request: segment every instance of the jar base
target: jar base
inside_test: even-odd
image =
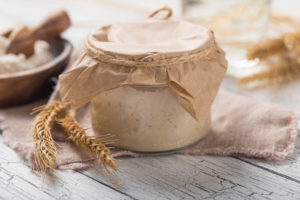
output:
[[[191,144],[189,144],[185,146],[173,149],[161,151],[141,151],[131,150],[126,148],[122,148],[116,147],[114,145],[114,150],[121,151],[132,151],[130,152],[141,154],[147,156],[154,156],[167,155],[174,154],[176,152],[187,149],[191,148],[195,146],[207,136],[210,131],[210,129],[203,137]]]

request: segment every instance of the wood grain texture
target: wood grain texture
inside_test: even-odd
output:
[[[34,174],[32,170],[18,157],[14,151],[3,144],[2,137],[0,137],[0,199],[41,199],[102,199],[107,200],[114,199],[119,200],[124,199],[131,199],[131,198],[118,192],[111,188],[101,184],[79,173],[70,171],[55,171],[55,183],[48,184],[42,181],[40,176]]]
[[[300,199],[300,138],[294,156],[282,162],[269,162],[258,159],[251,159],[239,157],[193,156],[176,155],[142,158],[127,158],[117,159],[120,169],[118,176],[107,176],[100,170],[91,169],[83,172],[59,171],[55,172],[56,183],[52,185],[44,184],[18,157],[14,151],[3,145],[2,136],[0,136],[0,199],[89,199],[129,199],[154,200],[172,199],[250,199]],[[156,6],[148,0],[142,9],[141,0],[126,0],[129,4],[124,4],[125,0],[121,2],[116,0],[110,1],[85,0],[90,4],[80,4],[80,0],[64,0],[53,0],[49,1],[27,0],[25,5],[21,0],[0,0],[0,20],[1,24],[0,31],[5,29],[16,22],[20,23],[35,24],[47,13],[59,8],[66,8],[74,22],[72,28],[63,35],[71,40],[75,45],[81,42],[84,37],[93,27],[107,23],[144,17],[146,12]],[[234,79],[227,76],[222,87],[236,93],[262,100],[280,104],[300,112],[300,95],[296,93],[300,88],[300,81],[295,81],[290,83],[258,90],[251,90],[237,86]],[[160,4],[167,1],[159,0]],[[119,185],[122,181],[123,186]]]
[[[283,161],[273,162],[256,159],[242,158],[238,158],[241,160],[260,168],[275,174],[279,176],[285,177],[296,182],[300,184],[300,147],[299,143],[300,139],[298,136],[297,140],[298,142],[293,155],[294,156],[290,157]]]
[[[273,173],[249,164],[241,160],[229,157],[198,156],[170,155],[168,156],[152,157],[135,159],[127,158],[117,160],[120,167],[119,179],[122,181],[124,186],[116,189],[137,199],[177,199],[297,199],[300,195],[300,185],[296,182],[280,176],[274,175]],[[102,183],[109,184],[116,181],[97,175],[95,171],[91,169],[82,173]]]

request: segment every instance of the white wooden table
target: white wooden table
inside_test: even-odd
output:
[[[117,177],[106,176],[92,169],[80,172],[68,171],[55,171],[56,182],[49,185],[42,182],[40,177],[36,175],[24,163],[15,152],[3,144],[2,136],[0,136],[0,199],[102,199],[125,199],[158,200],[169,199],[173,200],[186,199],[267,199],[300,199],[300,139],[298,138],[294,156],[282,162],[269,162],[257,159],[251,159],[235,156],[230,157],[173,155],[142,158],[122,158],[117,160],[120,170]],[[22,23],[33,24],[37,22],[48,13],[58,8],[67,8],[75,24],[65,35],[76,45],[93,26],[116,21],[143,17],[152,10],[161,6],[157,4],[163,4],[167,1],[151,1],[129,0],[125,1],[95,0],[83,0],[87,4],[82,4],[82,0],[53,0],[49,1],[27,0],[0,0],[0,31],[17,22]],[[282,104],[300,112],[300,97],[299,90],[300,80],[284,85],[256,91],[247,91],[236,86],[233,78],[227,76],[222,86],[228,90],[258,99]],[[279,9],[282,5],[287,6],[289,1],[274,1]],[[291,1],[290,7],[295,7],[297,1]],[[174,10],[178,9],[178,4],[172,3]],[[285,10],[290,9],[285,6]]]

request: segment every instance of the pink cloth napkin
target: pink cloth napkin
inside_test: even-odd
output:
[[[224,91],[220,91],[212,107],[212,124],[211,133],[197,144],[184,150],[175,152],[179,154],[202,155],[206,154],[215,155],[225,155],[240,154],[249,157],[263,158],[269,160],[280,160],[292,155],[297,134],[297,114],[289,110],[277,105],[264,103],[240,96]],[[34,144],[32,140],[32,135],[31,128],[33,116],[29,115],[33,108],[46,103],[46,100],[21,106],[0,110],[0,128],[2,129],[5,144],[12,148],[32,166],[34,159]],[[66,136],[60,127],[56,127],[53,136],[58,145],[58,155],[55,166],[59,169],[82,169],[90,166],[92,162],[91,158],[66,139]],[[89,128],[89,134],[94,135],[91,124],[89,105],[87,105],[78,111],[78,120],[81,125]],[[123,150],[113,152],[113,157],[126,156],[138,157],[146,155]],[[57,99],[57,92],[55,92],[51,99]]]

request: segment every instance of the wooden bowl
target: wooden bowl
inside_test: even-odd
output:
[[[39,95],[37,93],[43,93],[43,90],[48,90],[45,87],[51,78],[58,76],[65,68],[68,63],[72,50],[72,45],[68,41],[61,38],[54,38],[46,41],[50,44],[50,51],[55,57],[52,61],[36,68],[37,69],[28,70],[15,73],[11,74],[6,74],[0,75],[0,107],[14,106],[19,104],[26,103],[32,100]]]

